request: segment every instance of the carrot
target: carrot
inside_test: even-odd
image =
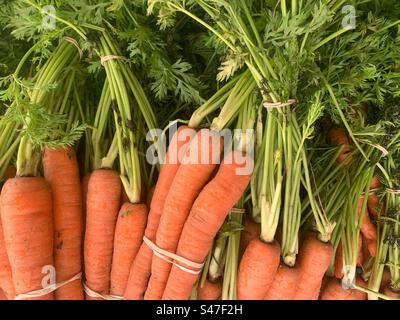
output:
[[[206,279],[202,287],[199,285],[197,292],[197,300],[219,300],[221,299],[222,291],[222,283],[220,282],[215,282],[217,283],[212,282],[207,279]]]
[[[45,276],[42,272],[43,268],[47,266],[53,266],[53,227],[52,204],[51,190],[48,184],[43,178],[37,177],[20,177],[7,180],[3,188],[1,195],[1,217],[3,226],[4,238],[11,267],[14,286],[17,295],[30,292],[36,290],[43,289],[42,281]],[[52,292],[43,296],[34,298],[40,300],[51,300],[55,297]]]
[[[285,265],[280,265],[277,271],[274,279],[264,299],[265,300],[293,300],[296,290],[297,285],[299,278],[300,273],[298,267],[289,267]]]
[[[340,242],[336,250],[335,256],[334,267],[334,274],[337,279],[342,279],[343,277],[343,263],[344,265],[343,256],[343,248],[341,242]],[[362,267],[364,260],[363,243],[362,236],[360,236],[359,239],[358,243],[358,247],[357,266]]]
[[[44,176],[51,188],[53,199],[54,253],[54,261],[56,269],[56,274],[57,282],[63,282],[69,280],[81,271],[82,227],[82,198],[81,187],[78,164],[75,152],[73,148],[64,148],[52,149],[46,148],[44,152],[43,159]],[[55,296],[57,300],[80,300],[84,299],[82,284],[81,280],[79,279],[65,285],[55,291]]]
[[[240,252],[239,257],[242,257],[245,250],[250,242],[254,239],[260,238],[259,237],[261,233],[261,224],[259,223],[254,222],[254,220],[250,217],[246,215],[244,218],[243,225],[243,230],[241,231],[240,244]]]
[[[368,210],[372,218],[377,219],[379,218],[379,213],[378,208],[380,200],[379,199],[375,194],[372,194],[368,196],[367,205],[368,203]]]
[[[334,270],[334,276],[338,279],[342,279],[343,277],[343,264],[344,266],[343,257],[343,248],[341,242],[338,245],[338,246],[335,253]]]
[[[5,244],[2,224],[0,218],[0,287],[5,296],[8,300],[12,300],[14,298],[15,294],[14,286],[12,276],[11,267],[7,253]]]
[[[319,241],[315,236],[310,234],[305,239],[302,245],[298,258],[300,276],[294,300],[317,300],[319,295],[322,280],[325,273],[329,266],[333,254],[333,250],[330,244]]]
[[[345,145],[338,156],[336,160],[339,163],[343,162],[347,157],[350,152],[350,150],[349,146],[351,142],[351,141],[347,133],[344,129],[340,128],[334,128],[330,129],[327,135],[327,142],[333,145]]]
[[[390,285],[391,279],[391,275],[390,271],[386,266],[383,272],[381,281],[380,292],[383,292],[386,287]]]
[[[101,294],[108,294],[110,289],[110,276],[112,259],[114,235],[116,222],[120,206],[121,188],[121,183],[117,171],[102,169],[94,171],[91,175],[88,186],[87,203],[87,213],[86,230],[84,244],[85,277],[87,286],[92,290]],[[87,295],[87,299],[94,299]]]
[[[175,254],[181,233],[192,206],[199,193],[210,179],[217,165],[220,155],[221,140],[220,135],[208,129],[202,129],[196,134],[186,152],[182,163],[177,172],[166,198],[162,214],[156,236],[156,242],[157,246]],[[151,275],[145,295],[145,300],[158,300],[162,297],[168,278],[169,273],[171,269],[171,264],[157,256],[153,256],[151,271]],[[207,157],[206,161],[200,158],[205,156]]]
[[[241,260],[238,273],[238,300],[260,300],[264,298],[269,289],[272,284],[279,267],[280,259],[280,246],[278,242],[266,243],[258,238],[251,241],[247,247]]]
[[[384,294],[389,297],[396,298],[400,298],[400,291],[399,289],[395,289],[391,288],[391,286],[389,285],[384,288],[383,293]]]
[[[111,273],[111,294],[123,297],[129,276],[130,267],[140,247],[144,233],[147,217],[147,207],[143,204],[139,204],[125,203],[120,210],[115,230],[114,243],[114,248]]]
[[[172,138],[165,159],[164,163],[161,168],[158,180],[154,190],[150,206],[150,210],[145,231],[145,236],[149,239],[154,242],[165,200],[173,180],[180,165],[181,154],[185,152],[191,137],[190,135],[186,136],[185,134],[195,132],[188,130],[188,126],[180,126]],[[133,262],[131,267],[127,285],[124,295],[125,299],[137,300],[142,299],[147,286],[151,271],[151,265],[153,253],[151,249],[143,242]]]
[[[0,291],[0,301],[5,300],[10,300],[8,299],[7,298],[3,290],[1,288]]]
[[[347,289],[343,288],[341,282],[335,278],[331,278],[326,285],[324,289],[321,294],[320,300],[366,300],[367,296],[365,293],[355,289]]]
[[[361,231],[367,242],[369,252],[371,256],[375,256],[376,254],[377,236],[377,232],[376,227],[372,222],[369,216],[369,213],[367,209],[363,216],[363,220],[361,224]],[[361,196],[358,200],[357,207],[357,214],[360,215],[360,212],[362,208],[363,199]]]
[[[331,128],[327,134],[326,138],[328,143],[330,144],[337,145],[342,145],[344,144],[349,145],[350,143],[350,139],[345,129],[341,128]]]
[[[243,168],[243,164],[239,164],[237,160],[241,152],[235,151],[226,155],[216,175],[203,189],[195,201],[182,231],[177,250],[177,255],[196,263],[202,263],[207,255],[212,246],[213,240],[230,210],[239,199],[249,183],[251,178],[251,172],[245,172],[237,173],[237,168]],[[198,276],[194,274],[186,272],[174,265],[171,270],[165,290],[162,298],[166,300],[187,299]],[[246,160],[247,164],[252,164],[252,160],[250,156],[246,156]],[[232,154],[234,161],[228,161],[228,159],[232,159]]]
[[[367,203],[368,205],[368,210],[371,216],[376,219],[379,217],[378,207],[379,205],[379,199],[377,195],[375,194],[370,194],[368,197]],[[382,185],[377,176],[374,176],[371,181],[370,188],[373,189],[380,188]]]

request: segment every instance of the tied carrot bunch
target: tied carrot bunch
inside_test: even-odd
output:
[[[127,1],[92,0],[54,1],[12,0],[0,5],[0,232],[0,300],[400,300],[400,113],[399,108],[400,7],[397,0],[360,1],[344,5],[344,1],[284,0],[255,1],[235,0],[167,0]]]

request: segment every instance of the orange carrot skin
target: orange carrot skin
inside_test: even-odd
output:
[[[334,274],[337,279],[342,279],[343,277],[343,263],[344,265],[343,258],[343,248],[341,242],[340,242],[336,250],[335,256],[334,269]]]
[[[165,200],[169,190],[177,171],[180,166],[180,155],[185,152],[192,137],[184,135],[187,126],[180,126],[172,138],[165,159],[164,164],[162,164],[158,180],[153,192],[145,232],[145,236],[152,241],[155,241],[157,231]],[[151,249],[143,242],[132,264],[124,296],[128,300],[142,300],[147,287],[151,271],[151,266],[153,254]],[[194,130],[188,133],[194,134]]]
[[[278,242],[266,243],[258,239],[254,239],[249,244],[246,249],[239,266],[238,277],[238,300],[261,300],[265,297],[273,282],[279,266],[280,260],[280,246]]]
[[[385,267],[385,268],[382,275],[381,283],[380,288],[380,292],[383,292],[386,287],[390,285],[391,279],[391,274],[388,268]]]
[[[300,271],[300,277],[294,300],[317,300],[319,296],[322,280],[325,273],[329,266],[331,258],[333,257],[333,247],[328,243],[324,243],[320,241],[313,235],[308,235],[302,244],[300,252],[298,256],[298,260]]]
[[[246,215],[244,218],[243,225],[243,230],[241,231],[240,246],[240,250],[239,257],[243,257],[242,256],[246,248],[250,242],[254,239],[255,239],[259,238],[261,231],[261,224],[259,223],[254,222],[254,220],[250,217]]]
[[[128,281],[130,268],[133,261],[141,245],[147,219],[147,206],[144,204],[139,204],[125,203],[121,208],[119,213],[115,231],[113,257],[111,273],[111,294],[119,296],[123,296]]]
[[[285,265],[280,265],[278,269],[272,284],[267,292],[266,297],[265,295],[264,300],[293,300],[296,290],[297,284],[299,280],[300,273],[298,267],[289,267]]]
[[[395,298],[400,298],[400,290],[396,290],[392,289],[389,285],[384,288],[383,293],[384,294],[390,297]]]
[[[182,163],[177,172],[167,196],[165,202],[162,214],[156,236],[156,242],[157,246],[175,254],[181,233],[192,206],[196,198],[202,189],[210,179],[217,166],[217,160],[219,160],[222,141],[219,135],[208,129],[202,129],[195,136],[185,154],[184,161],[189,160],[191,156],[196,155],[197,163]],[[171,269],[171,264],[157,256],[153,256],[151,271],[151,275],[144,299],[147,300],[157,300],[161,299],[167,282],[169,273]],[[205,154],[208,160],[207,163],[202,163],[200,157]]]
[[[369,240],[376,240],[377,238],[377,234],[376,227],[372,222],[369,216],[369,215],[367,208],[363,216],[363,220],[361,226],[361,231],[365,237]],[[363,199],[361,196],[358,200],[357,207],[357,212],[360,216],[362,207]]]
[[[379,197],[374,194],[372,194],[368,196],[367,205],[368,203],[368,211],[370,214],[374,219],[378,219],[379,217],[379,213],[378,209],[379,203]]]
[[[222,283],[220,282],[215,283],[210,281],[207,278],[201,288],[199,284],[199,286],[197,292],[197,300],[219,300],[221,299],[222,291]]]
[[[87,219],[84,246],[85,277],[87,286],[92,290],[101,294],[109,294],[110,286],[110,278],[115,227],[120,206],[121,186],[120,178],[117,172],[113,170],[100,169],[93,172],[89,181],[87,199]],[[95,299],[86,295],[88,300]]]
[[[341,284],[339,280],[335,278],[331,278],[328,282],[321,294],[320,300],[366,300],[366,294],[355,289],[344,289]]]
[[[6,297],[6,295],[2,289],[0,289],[0,301],[6,300],[10,300]]]
[[[230,210],[240,198],[250,182],[252,172],[244,173],[237,175],[237,168],[243,168],[243,164],[238,164],[235,160],[230,163],[227,161],[233,154],[228,154],[220,166],[216,175],[203,189],[194,203],[183,229],[177,250],[177,255],[185,258],[197,263],[202,263],[207,255],[212,246],[213,240]],[[162,299],[167,300],[180,300],[187,299],[198,276],[184,271],[174,265],[171,270],[165,290]],[[233,151],[234,159],[238,159],[239,152]],[[253,162],[250,156],[246,156],[247,163]]]
[[[52,192],[53,200],[54,252],[54,261],[56,269],[56,277],[58,283],[69,280],[77,274],[81,272],[82,226],[82,195],[78,164],[75,152],[73,148],[45,149],[43,159],[44,177],[49,184]],[[55,296],[57,300],[83,300],[84,298],[82,283],[80,278],[60,288],[55,291]]]
[[[52,199],[50,187],[44,179],[39,177],[20,177],[7,180],[3,188],[1,196],[1,217],[3,226],[4,238],[12,272],[14,286],[16,294],[26,293],[44,288],[42,281],[47,275],[42,273],[44,267],[49,266],[54,266],[53,255],[53,228]],[[52,292],[41,297],[33,298],[36,300],[53,300],[54,296]]]
[[[5,294],[5,299],[12,300],[15,295],[15,291],[12,276],[11,267],[7,253],[5,244],[2,224],[0,218],[0,286],[0,290]]]
[[[341,128],[333,128],[329,130],[329,131],[326,138],[328,143],[336,145],[341,145],[345,144],[349,145],[350,144],[350,140],[348,135],[345,129]]]

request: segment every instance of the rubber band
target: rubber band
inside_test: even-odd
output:
[[[82,59],[83,53],[82,49],[80,47],[78,42],[74,39],[70,37],[66,36],[65,35],[64,40],[74,45],[77,49],[79,53],[80,59]]]
[[[389,151],[387,149],[380,145],[373,144],[372,146],[381,151],[384,158],[385,157],[389,154]]]
[[[232,213],[244,214],[245,213],[245,209],[239,208],[233,208],[229,211]]]
[[[104,65],[105,62],[115,60],[123,60],[127,61],[128,60],[127,58],[123,56],[113,55],[108,55],[100,57],[101,64]]]
[[[101,294],[97,292],[94,291],[87,286],[85,282],[83,282],[83,287],[86,294],[91,297],[96,298],[101,298],[104,300],[122,300],[125,299],[121,296],[113,295]]]
[[[376,192],[382,190],[382,188],[372,188],[374,189],[370,189],[368,193],[368,195],[374,195],[375,193]],[[363,192],[359,195],[362,196],[366,195],[365,194],[365,192]]]
[[[392,194],[399,195],[400,195],[400,189],[396,189],[398,190],[394,189],[386,188],[385,191]]]
[[[82,278],[82,272],[81,272],[76,275],[70,279],[54,285],[50,285],[47,287],[42,289],[36,290],[26,293],[19,294],[14,297],[14,300],[19,300],[36,298],[44,296],[74,281],[78,280]]]
[[[271,102],[265,101],[263,102],[263,106],[268,109],[272,109],[281,108],[287,106],[292,105],[296,103],[296,100],[294,99],[290,99],[286,102]]]
[[[191,274],[198,275],[201,271],[204,263],[197,263],[189,260],[185,258],[172,253],[160,248],[144,235],[143,240],[146,244],[153,252],[157,256],[165,261],[170,263],[184,271]],[[190,268],[185,267],[174,261],[180,262],[190,267]]]

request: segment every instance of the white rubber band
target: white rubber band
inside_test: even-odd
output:
[[[83,282],[83,287],[86,294],[91,297],[96,298],[101,298],[104,300],[122,300],[125,299],[121,296],[113,295],[101,294],[97,292],[94,291],[87,286],[85,282]]]
[[[74,45],[77,49],[79,53],[80,57],[80,59],[82,59],[83,53],[82,49],[80,47],[78,42],[74,39],[70,37],[66,36],[65,35],[64,40]]]
[[[123,56],[113,55],[108,55],[100,57],[101,64],[104,65],[105,62],[113,60],[123,60],[127,61],[128,60],[127,58]]]
[[[271,102],[265,101],[263,102],[263,106],[268,109],[281,108],[287,106],[292,105],[296,103],[296,100],[294,99],[290,99],[286,102]]]
[[[14,300],[19,300],[36,298],[44,296],[74,281],[78,280],[82,278],[82,272],[81,272],[76,275],[70,279],[54,285],[50,285],[47,287],[42,289],[36,290],[26,293],[19,294],[14,297]]]
[[[204,264],[205,263],[198,263],[194,262],[158,247],[158,246],[151,241],[151,240],[144,236],[143,239],[147,246],[152,250],[155,255],[164,260],[174,265],[184,271],[188,273],[196,275],[200,273]],[[180,262],[182,263],[190,267],[190,268],[185,267],[180,264],[175,262],[176,261]]]

